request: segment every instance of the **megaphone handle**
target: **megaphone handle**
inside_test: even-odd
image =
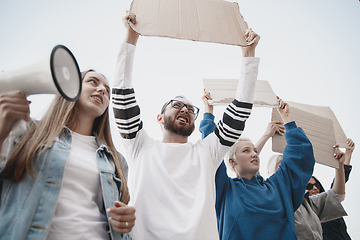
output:
[[[24,134],[27,130],[27,124],[25,120],[21,119],[19,120],[17,120],[12,127],[11,134],[14,135],[20,136],[20,135]]]

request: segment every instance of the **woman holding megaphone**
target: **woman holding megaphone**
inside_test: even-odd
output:
[[[56,97],[44,116],[40,121],[30,120],[29,103],[23,93],[6,93],[0,94],[0,147],[1,151],[0,174],[0,239],[130,239],[129,233],[134,225],[135,217],[135,208],[126,205],[129,201],[129,195],[126,178],[127,164],[122,155],[118,153],[112,141],[108,111],[110,91],[106,77],[92,70],[82,72],[82,91],[79,99],[75,102],[66,101],[61,95]],[[28,121],[28,130],[21,136],[17,136],[10,133],[14,123],[21,119]]]

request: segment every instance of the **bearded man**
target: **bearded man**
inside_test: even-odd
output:
[[[157,141],[149,137],[143,128],[143,124],[140,118],[140,109],[135,99],[135,94],[132,84],[132,66],[135,48],[139,35],[128,26],[128,20],[136,24],[136,16],[128,11],[123,20],[127,31],[127,35],[118,55],[117,70],[112,92],[115,120],[126,149],[126,154],[129,167],[129,177],[128,184],[131,196],[130,204],[136,208],[136,220],[134,228],[130,234],[134,240],[153,239],[190,240],[195,239],[218,240],[218,235],[215,208],[215,173],[225,154],[241,134],[245,126],[246,119],[250,116],[258,70],[259,58],[255,58],[255,49],[260,37],[249,28],[245,33],[248,42],[255,41],[252,45],[242,48],[243,59],[242,70],[235,99],[227,108],[213,133],[194,144],[187,141],[194,129],[194,123],[200,110],[184,97],[176,97],[166,102],[158,115],[157,120],[163,131],[163,141]]]

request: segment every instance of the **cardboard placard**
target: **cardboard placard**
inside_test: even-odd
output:
[[[206,91],[210,92],[213,100],[208,101],[210,105],[227,105],[233,101],[235,96],[238,83],[239,79],[203,79],[204,87]],[[268,81],[261,80],[257,80],[255,90],[253,104],[254,102],[254,106],[261,107],[277,107],[277,101],[276,96],[271,87]]]
[[[336,168],[338,168],[338,162],[333,156],[333,146],[336,142],[342,148],[348,148],[347,139],[335,115],[329,107],[317,106],[310,105],[292,102],[287,102],[289,103],[291,115],[298,126],[302,127],[313,145],[316,162],[325,165]],[[237,79],[203,79],[204,88],[211,93],[213,100],[209,100],[209,104],[214,105],[227,105],[233,101],[236,92],[238,81]],[[277,104],[276,96],[268,82],[261,80],[257,80],[254,97],[254,107],[273,107],[272,117],[273,121],[281,121],[281,118],[276,109],[278,105]],[[273,145],[272,146],[273,151],[282,153],[286,145],[286,142],[284,137],[277,134],[272,138]]]
[[[314,156],[316,162],[330,167],[337,168],[339,167],[338,161],[333,156],[334,151],[333,146],[336,143],[334,129],[332,120],[312,113],[301,110],[295,107],[293,107],[289,104],[291,106],[290,111],[292,117],[298,126],[302,128],[311,142],[313,146]],[[286,145],[285,137],[278,134],[275,134],[272,138],[272,151],[282,153]],[[272,115],[272,121],[282,121],[277,109],[273,108]]]
[[[131,4],[130,10],[136,14],[137,21],[135,25],[129,21],[129,24],[135,31],[144,36],[154,36],[181,39],[185,39],[204,42],[209,42],[242,46],[251,45],[252,42],[246,44],[244,33],[248,26],[240,12],[238,3],[219,0],[134,0]]]
[[[288,102],[291,107],[295,107],[304,111],[318,115],[332,120],[333,124],[334,132],[335,134],[336,144],[339,144],[340,148],[348,148],[347,142],[347,138],[342,128],[335,115],[331,109],[330,107],[322,106],[317,106],[304,104],[293,102]]]

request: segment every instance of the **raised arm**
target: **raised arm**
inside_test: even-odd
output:
[[[345,194],[345,179],[344,166],[343,166],[345,159],[345,154],[339,149],[339,145],[335,145],[334,154],[335,160],[336,158],[339,162],[339,168],[335,170],[336,172],[334,182],[332,189],[336,194],[341,195]]]
[[[208,135],[213,132],[216,126],[215,121],[214,123],[213,106],[208,103],[208,100],[212,100],[211,94],[204,89],[204,93],[202,97],[201,98],[204,104],[204,110],[205,112],[203,116],[203,119],[200,123],[199,130],[200,131],[202,135],[202,139],[206,137]]]
[[[279,106],[278,111],[286,128],[285,137],[287,145],[286,146],[283,153],[283,159],[277,171],[269,177],[269,181],[281,182],[285,184],[285,188],[280,191],[290,193],[294,209],[297,209],[302,202],[303,201],[305,189],[308,182],[312,175],[315,162],[312,145],[305,133],[300,127],[297,127],[290,114],[289,105],[278,98],[278,102]]]
[[[258,151],[258,153],[259,155],[261,151],[268,139],[272,137],[277,133],[284,136],[285,128],[282,123],[282,122],[277,121],[273,121],[269,123],[265,132],[255,145]]]
[[[243,57],[242,62],[242,69],[234,100],[226,109],[222,119],[217,126],[215,130],[215,134],[219,139],[221,144],[229,147],[233,145],[243,132],[245,126],[245,122],[250,115],[253,104],[253,100],[258,71],[259,58],[255,58],[255,49],[259,41],[260,36],[250,29],[248,29],[245,34],[247,42],[255,41],[253,44],[247,47],[242,47],[242,53]]]
[[[28,121],[30,120],[30,113],[29,106],[30,102],[26,100],[26,96],[22,93],[4,93],[0,95],[0,152],[1,154],[3,144],[5,140],[9,135],[12,127],[14,123],[18,120],[22,119]]]
[[[141,128],[142,130],[142,123],[140,119],[140,109],[135,98],[135,92],[132,85],[132,80],[133,60],[135,52],[135,46],[140,35],[131,29],[128,23],[130,21],[136,24],[136,16],[128,10],[123,20],[126,31],[125,43],[121,45],[116,66],[116,71],[112,91],[112,98],[115,121],[121,136],[126,139],[133,139]]]
[[[269,138],[273,137],[275,133],[277,133],[284,136],[285,128],[283,124],[293,121],[291,116],[289,110],[288,104],[284,103],[277,95],[277,99],[279,106],[277,109],[282,118],[283,122],[281,122],[273,121],[269,123],[265,133],[262,136],[255,145],[258,151],[259,154]]]
[[[345,155],[344,168],[345,180],[345,184],[348,181],[350,173],[352,169],[352,166],[350,165],[351,157],[352,154],[354,149],[355,149],[355,144],[349,137],[347,140],[348,147],[346,148]],[[333,181],[331,184],[330,188],[333,188],[334,183],[335,179],[335,177]]]
[[[343,163],[345,158],[344,153],[339,150],[339,145],[334,145],[334,156],[339,162],[339,169],[334,170],[336,171],[334,182],[332,189],[326,192],[322,192],[318,194],[314,194],[309,197],[312,202],[312,208],[315,213],[319,218],[322,223],[330,221],[346,215],[348,215],[340,203],[344,200],[345,194],[345,181],[344,168]]]

